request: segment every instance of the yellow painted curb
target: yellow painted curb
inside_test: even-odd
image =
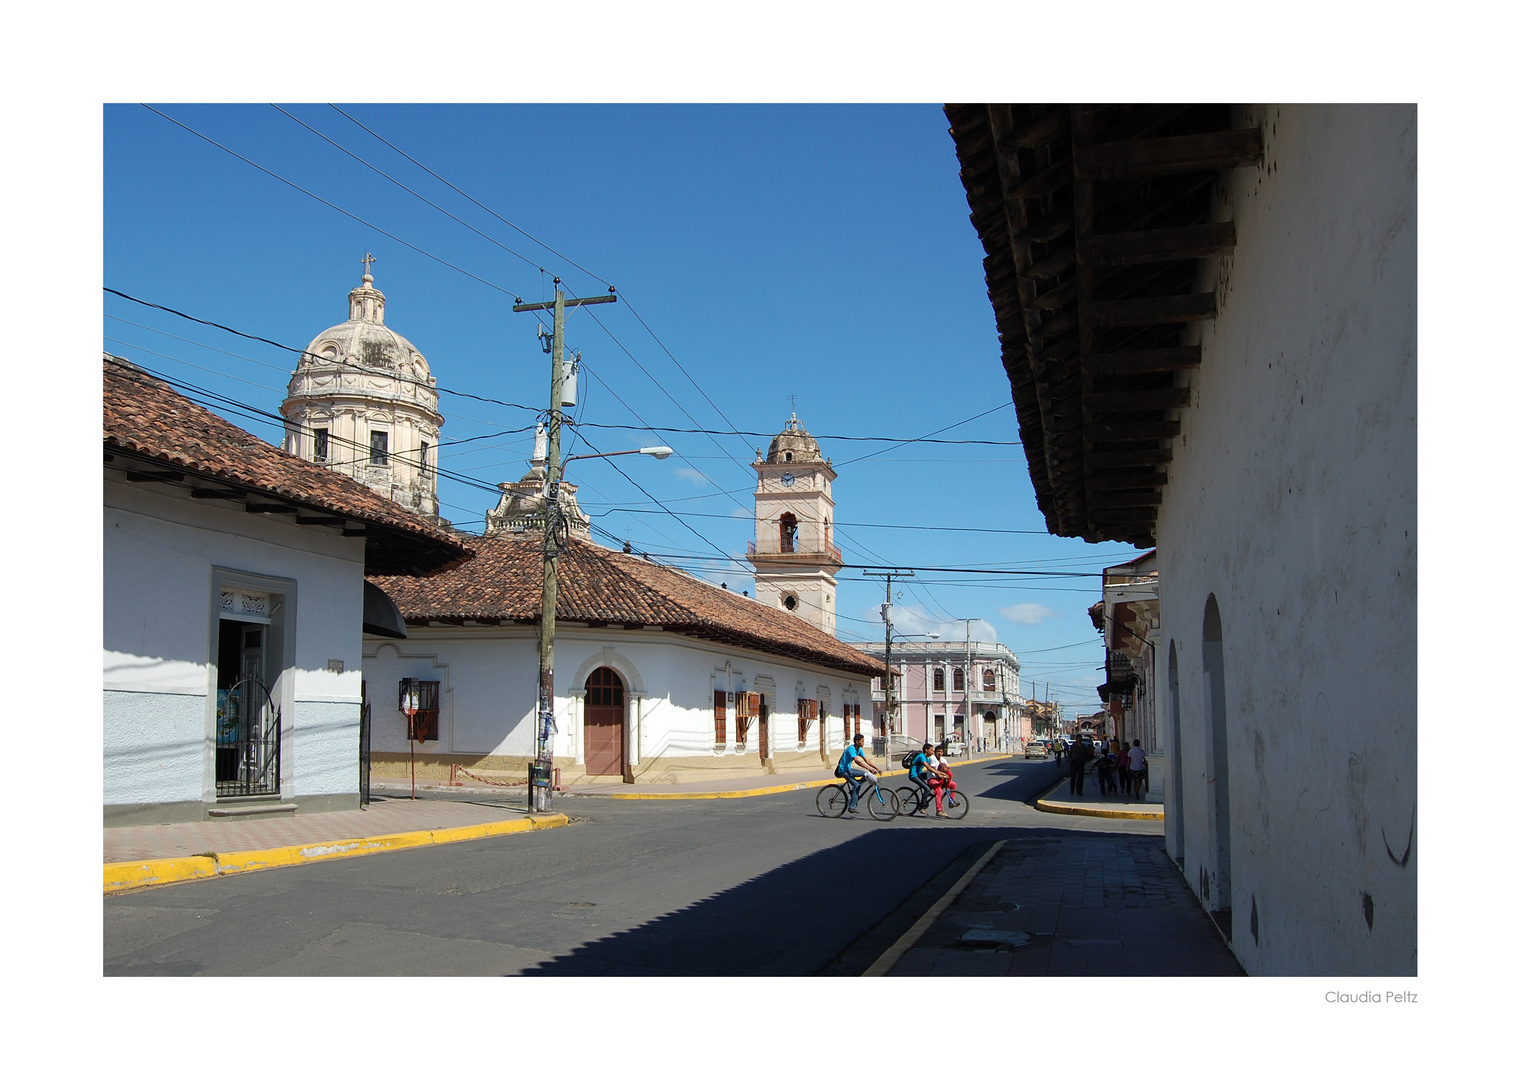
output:
[[[133,888],[173,883],[207,877],[360,856],[415,847],[444,844],[558,827],[570,824],[567,815],[557,813],[534,818],[523,818],[442,829],[319,842],[268,849],[201,856],[104,864],[104,891],[108,893]]]
[[[838,777],[762,788],[715,792],[687,792],[669,793],[641,792],[609,793],[601,797],[614,799],[637,800],[679,800],[744,798],[827,786],[840,782]],[[990,755],[975,762],[961,762],[965,766],[978,765],[994,760],[999,760],[1014,755]],[[906,769],[881,770],[879,775],[884,778],[908,775]]]
[[[213,876],[217,871],[215,859],[204,856],[190,856],[170,859],[158,859],[104,864],[104,891],[110,892],[126,888],[160,884]]]
[[[1160,810],[1152,811],[1125,810],[1068,806],[1048,802],[1043,798],[1036,801],[1035,806],[1037,810],[1049,813],[1117,819],[1164,821],[1164,812]],[[1067,781],[1061,781],[1048,792],[1048,796]]]

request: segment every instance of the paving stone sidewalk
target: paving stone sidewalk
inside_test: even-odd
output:
[[[1165,852],[1161,837],[1031,830],[1007,841],[913,947],[903,955],[889,973],[894,976],[953,975],[1104,976],[1239,976],[1244,973]]]
[[[525,817],[528,813],[522,796],[512,802],[485,795],[474,802],[377,797],[368,808],[305,815],[258,817],[172,824],[111,827],[103,830],[103,854],[105,863],[142,859],[175,858],[211,852],[224,853],[377,836],[421,830],[445,829]]]

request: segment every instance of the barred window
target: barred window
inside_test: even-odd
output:
[[[388,463],[388,433],[384,431],[370,431],[370,451],[369,462],[373,465],[384,465]]]
[[[316,428],[313,433],[313,460],[323,462],[328,461],[329,451],[329,431],[325,428]]]

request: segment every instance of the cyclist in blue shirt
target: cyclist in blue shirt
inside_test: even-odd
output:
[[[939,776],[929,763],[929,756],[933,750],[932,743],[924,743],[920,752],[911,759],[909,771],[909,778],[920,791],[916,808],[911,812],[911,816],[925,813],[929,803],[934,797],[934,792],[929,783],[931,776]]]
[[[858,812],[857,803],[859,797],[861,781],[864,779],[876,783],[874,775],[880,771],[866,758],[864,750],[864,735],[856,734],[851,744],[844,751],[836,769],[836,775],[845,780],[849,796],[847,812],[854,813]]]

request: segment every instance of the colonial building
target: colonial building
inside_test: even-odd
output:
[[[1156,643],[1157,772],[1165,771],[1166,848],[1251,975],[1406,976],[1417,974],[1416,695],[1416,362],[1417,112],[1414,106],[976,104],[945,106],[973,219],[985,250],[986,277],[1037,502],[1052,534],[1156,547],[1160,622],[1146,635]]]
[[[871,658],[791,615],[632,554],[618,553],[572,534],[560,556],[556,630],[555,760],[565,786],[603,781],[660,782],[815,769],[832,762],[857,730],[869,737]],[[419,776],[446,778],[463,768],[467,777],[521,783],[534,750],[542,573],[542,535],[526,528],[460,538],[475,555],[468,573],[443,572],[425,579],[379,577],[372,580],[397,604],[408,625],[405,642],[372,637],[365,644],[365,670],[375,716],[373,759],[376,774],[403,775],[408,766],[407,720],[396,708],[399,680],[413,677],[429,685],[430,712],[417,727],[424,740],[415,750]]]
[[[830,486],[837,474],[822,455],[817,441],[804,429],[794,413],[782,432],[773,438],[765,455],[758,450],[753,464],[758,480],[755,496],[756,539],[749,544],[748,557],[753,567],[757,601],[791,613],[832,636],[836,627],[836,572],[842,564],[840,550],[833,542],[834,505]]]
[[[1161,614],[1157,552],[1153,550],[1133,560],[1104,570],[1102,599],[1088,610],[1091,619],[1104,638],[1106,650],[1105,682],[1096,688],[1110,715],[1102,731],[1128,746],[1139,738],[1153,767],[1149,771],[1148,801],[1162,802],[1166,779],[1166,751],[1158,737],[1156,717],[1156,660]]]
[[[103,371],[103,796],[107,825],[163,823],[237,814],[310,812],[359,806],[362,632],[404,636],[399,616],[364,580],[365,571],[396,576],[433,572],[470,556],[469,550],[441,528],[329,469],[298,460],[188,400],[124,360],[106,356]]]
[[[438,391],[427,361],[412,343],[385,324],[385,295],[374,287],[367,259],[361,284],[349,293],[349,319],[317,334],[302,354],[281,409],[286,421],[284,448],[288,453],[353,478],[402,506],[431,518],[438,518],[437,473],[438,434],[444,421],[438,410]]]
[[[894,731],[902,733],[910,745],[946,741],[976,746],[979,742],[984,750],[1009,750],[1018,747],[1031,736],[1029,721],[1019,699],[1020,663],[1012,650],[997,642],[957,642],[895,641],[893,646],[894,690]],[[885,642],[859,642],[854,646],[877,659],[877,668],[872,684],[874,717],[878,728],[884,728],[883,664],[885,660]]]

